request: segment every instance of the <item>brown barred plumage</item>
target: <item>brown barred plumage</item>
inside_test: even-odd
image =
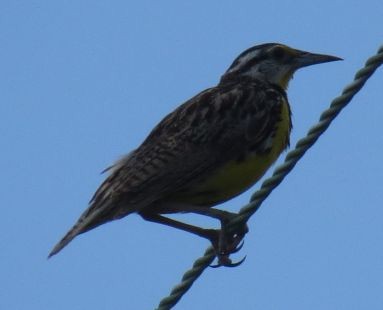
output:
[[[290,110],[285,90],[288,81],[296,69],[306,65],[335,60],[333,56],[318,55],[299,51],[280,44],[266,44],[249,49],[239,56],[223,76],[219,84],[200,93],[180,106],[161,121],[140,146],[108,169],[109,175],[91,199],[89,208],[83,213],[78,221],[51,252],[50,256],[56,254],[76,236],[109,221],[121,218],[133,212],[139,213],[145,218],[203,235],[203,231],[197,227],[190,228],[182,224],[171,224],[159,214],[189,211],[196,207],[198,213],[204,213],[199,208],[209,208],[241,193],[258,180],[288,145],[291,126]],[[206,215],[217,217],[213,215],[206,211]]]

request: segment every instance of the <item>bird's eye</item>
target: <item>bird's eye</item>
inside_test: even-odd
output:
[[[286,55],[285,49],[282,47],[278,46],[274,48],[271,53],[273,58],[277,60],[282,60]]]

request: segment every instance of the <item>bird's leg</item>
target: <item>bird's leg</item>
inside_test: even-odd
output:
[[[203,215],[219,219],[221,223],[221,230],[210,229],[206,229],[188,224],[168,218],[159,214],[151,212],[140,212],[141,216],[146,220],[159,223],[186,231],[207,239],[210,240],[215,249],[218,260],[218,264],[212,267],[225,266],[232,267],[237,266],[245,260],[243,259],[237,263],[232,263],[229,257],[229,255],[238,251],[242,248],[243,244],[242,239],[248,231],[246,223],[233,232],[227,230],[227,223],[234,217],[238,215],[236,214],[221,210],[210,208],[195,206],[183,206],[182,211],[185,212],[189,212]]]
[[[229,232],[227,226],[230,221],[238,215],[235,213],[217,209],[198,206],[190,205],[182,205],[182,212],[186,212],[198,214],[208,216],[220,220],[221,224],[221,228],[219,236],[218,243],[214,244],[213,245],[216,250],[219,264],[221,260],[229,260],[229,255],[236,252],[240,250],[243,245],[241,242],[243,238],[248,231],[246,223],[238,227],[235,231]]]
[[[149,212],[141,212],[139,213],[145,220],[149,221],[169,226],[178,229],[188,232],[209,240],[214,244],[218,244],[219,239],[220,231],[215,229],[206,229],[179,221],[163,216],[157,213]]]

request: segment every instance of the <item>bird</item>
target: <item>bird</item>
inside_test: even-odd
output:
[[[228,235],[225,225],[236,213],[220,210],[216,206],[244,192],[256,183],[289,145],[290,135],[292,129],[291,110],[287,95],[288,83],[299,68],[343,59],[329,55],[312,53],[296,49],[280,43],[265,43],[248,48],[237,57],[222,76],[216,86],[204,90],[182,104],[160,121],[138,147],[106,169],[108,175],[92,197],[87,208],[68,232],[54,247],[48,257],[55,255],[77,236],[108,222],[119,219],[136,212],[145,220],[162,224],[186,231],[207,239],[212,243],[218,258],[218,266],[236,266],[240,263],[232,263],[228,256],[240,249],[240,242],[248,230],[246,225]],[[221,229],[208,229],[178,221],[166,216],[175,213],[195,213],[214,218],[221,222]]]

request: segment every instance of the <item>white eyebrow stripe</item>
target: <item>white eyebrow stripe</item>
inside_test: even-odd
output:
[[[261,50],[254,50],[250,52],[249,52],[242,56],[238,59],[238,63],[233,67],[228,71],[231,72],[236,71],[240,69],[250,60],[257,57],[259,55],[260,51]]]

